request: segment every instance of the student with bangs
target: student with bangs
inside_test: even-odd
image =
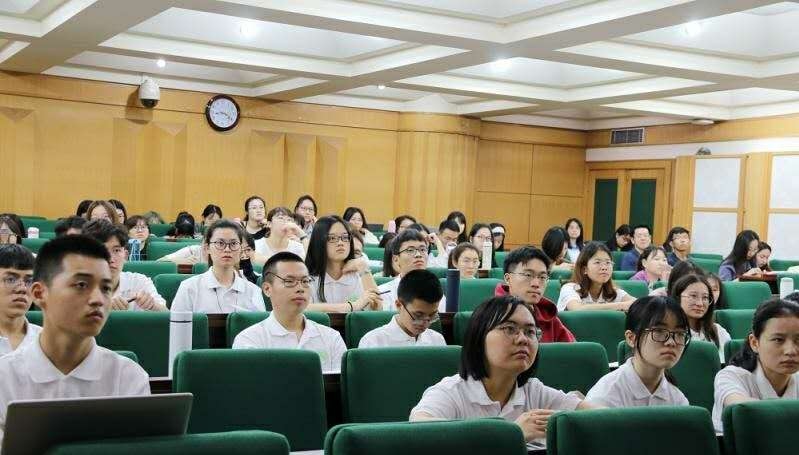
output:
[[[307,240],[308,236],[302,228],[295,223],[292,212],[288,208],[282,207],[274,207],[267,215],[267,225],[269,229],[266,236],[255,241],[257,257],[253,261],[260,264],[265,263],[270,257],[279,252],[286,251],[293,253],[303,258],[305,257],[305,247],[303,242]]]
[[[34,257],[30,251],[21,245],[13,244],[0,246],[0,356],[10,353],[21,347],[36,341],[42,327],[28,322],[26,315],[32,304],[30,290],[33,280]]]
[[[254,195],[247,198],[244,204],[245,216],[242,221],[245,231],[251,235],[257,241],[263,238],[268,233],[266,214],[266,202],[260,196]]]
[[[567,254],[569,242],[567,232],[561,226],[555,226],[547,230],[542,240],[541,245],[542,249],[552,261],[552,270],[568,270],[570,271],[574,269],[574,264],[567,259]]]
[[[456,247],[449,255],[449,262],[447,266],[448,269],[459,269],[461,279],[473,279],[477,277],[480,260],[480,252],[472,243],[464,242]]]
[[[719,269],[719,275],[722,281],[732,281],[738,279],[739,276],[751,276],[758,277],[762,275],[762,270],[754,265],[755,257],[758,250],[760,239],[757,233],[751,230],[744,230],[737,235],[732,250],[722,263]]]
[[[724,345],[731,340],[731,336],[724,327],[715,322],[714,309],[714,295],[710,283],[703,275],[692,274],[680,278],[671,289],[670,297],[679,302],[688,318],[692,340],[707,341],[714,343],[719,350],[720,362],[724,362]]]
[[[566,258],[568,262],[574,263],[577,259],[584,245],[583,232],[583,226],[580,220],[576,218],[571,218],[564,224],[564,229],[567,233],[567,241],[568,239]]]
[[[103,200],[95,200],[87,208],[86,216],[87,220],[104,219],[113,224],[118,224],[120,221],[115,207],[107,201]]]
[[[626,311],[635,299],[622,289],[615,287],[612,278],[613,262],[610,252],[604,244],[599,242],[589,242],[584,247],[574,266],[571,282],[564,284],[561,289],[557,306],[559,311],[600,310],[615,310]]]
[[[668,264],[673,267],[679,262],[688,260],[691,246],[691,240],[690,233],[686,228],[677,226],[679,227],[673,227],[669,232],[666,240],[663,244],[663,247],[668,254],[667,255]]]
[[[462,243],[468,240],[466,233],[467,221],[466,217],[464,213],[459,211],[453,211],[447,215],[446,220],[449,221],[455,221],[459,227],[459,235],[456,243]]]
[[[666,252],[664,248],[656,245],[650,245],[640,254],[637,266],[637,272],[629,279],[633,281],[641,281],[646,282],[651,291],[657,282],[664,281],[668,281],[671,267],[668,263]]]
[[[481,261],[480,266],[483,267],[483,260],[482,253],[485,242],[489,242],[491,246],[491,261],[490,268],[497,268],[498,266],[496,261],[492,235],[490,226],[483,223],[475,223],[469,231],[469,241],[481,251],[480,260]]]
[[[378,238],[371,232],[368,229],[367,221],[363,212],[359,207],[347,207],[342,218],[346,221],[363,236],[363,242],[372,245],[377,245],[379,242]]]

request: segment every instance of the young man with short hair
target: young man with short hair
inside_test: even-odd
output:
[[[634,248],[626,253],[621,260],[620,270],[625,271],[636,271],[637,265],[640,255],[645,249],[651,245],[652,241],[652,235],[651,228],[646,225],[638,225],[633,228],[633,244]]]
[[[673,267],[679,262],[688,260],[691,246],[691,240],[690,233],[685,227],[675,227],[670,230],[666,246],[671,250],[667,257],[668,264]]]
[[[395,306],[397,312],[388,324],[368,332],[359,342],[359,348],[389,347],[420,346],[445,346],[446,342],[441,334],[431,329],[430,325],[439,319],[438,303],[444,295],[439,279],[431,272],[424,270],[412,270],[401,279],[397,291],[397,298]]]
[[[263,271],[263,291],[271,300],[273,310],[267,319],[244,330],[236,336],[232,348],[237,349],[264,349],[273,348],[310,350],[319,353],[323,372],[339,372],[341,368],[341,358],[347,349],[341,335],[334,329],[317,323],[305,317],[303,313],[310,301],[310,278],[308,270],[302,259],[294,253],[284,251],[274,255],[267,261]]]
[[[437,234],[431,234],[430,236],[436,244],[437,252],[436,256],[430,255],[428,259],[428,267],[436,267],[447,268],[449,255],[452,249],[456,247],[458,243],[459,225],[453,220],[445,220],[440,223]]]
[[[0,359],[0,440],[4,430],[7,406],[13,400],[143,395],[150,395],[149,378],[146,372],[134,362],[96,344],[94,337],[100,333],[108,317],[112,293],[112,281],[108,253],[105,247],[94,239],[84,236],[66,236],[49,241],[42,246],[34,266],[31,296],[42,309],[44,320],[43,328],[37,339]]]
[[[34,258],[31,252],[21,245],[16,244],[0,245],[0,357],[35,341],[42,328],[29,323],[26,318],[26,314],[32,303],[30,292],[33,274]]]
[[[422,270],[426,268],[427,264],[428,245],[424,234],[414,229],[405,229],[396,236],[387,246],[391,252],[391,259],[393,267],[399,274],[391,281],[378,286],[378,291],[381,295],[383,300],[383,311],[395,311],[395,303],[398,299],[397,290],[402,277],[413,270]],[[442,296],[438,306],[440,313],[446,310],[446,299]]]
[[[77,216],[71,216],[60,220],[55,224],[54,231],[57,237],[61,237],[65,235],[78,235],[82,233],[82,230],[87,221],[85,218]]]

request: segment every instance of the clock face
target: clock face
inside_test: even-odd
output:
[[[219,131],[227,131],[235,127],[239,120],[240,113],[239,108],[235,101],[230,97],[223,95],[218,95],[211,99],[207,105],[206,110],[206,117],[212,127]]]

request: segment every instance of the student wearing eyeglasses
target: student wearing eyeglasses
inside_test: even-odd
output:
[[[255,241],[255,249],[257,254],[253,262],[262,264],[273,255],[279,252],[286,251],[296,254],[302,258],[305,258],[305,248],[302,242],[306,240],[308,236],[295,222],[292,212],[288,208],[282,207],[275,207],[267,213],[267,224],[269,228],[268,234],[264,237]]]
[[[386,249],[391,251],[391,267],[399,273],[393,280],[378,287],[378,292],[383,300],[382,311],[393,311],[398,297],[397,292],[401,278],[412,270],[422,270],[426,268],[428,257],[428,246],[426,235],[415,229],[404,229],[388,244]],[[438,307],[441,312],[445,311],[446,305],[446,298],[442,296]]]
[[[456,246],[449,255],[447,267],[450,269],[459,269],[461,279],[474,279],[476,278],[480,262],[480,250],[471,243],[465,242]]]
[[[228,313],[239,311],[265,311],[265,303],[260,289],[238,273],[236,268],[240,261],[242,247],[244,240],[242,226],[227,220],[221,220],[216,222],[206,230],[202,246],[204,253],[209,259],[210,268],[204,273],[182,281],[173,301],[171,311],[186,311],[211,314]]]
[[[559,311],[596,310],[615,310],[626,311],[635,299],[620,288],[615,287],[612,280],[613,262],[610,252],[604,243],[596,242],[590,242],[585,244],[574,266],[571,282],[564,284],[561,289],[557,305]]]
[[[315,351],[319,355],[323,372],[339,372],[341,368],[341,358],[347,349],[343,340],[338,331],[310,320],[303,314],[310,301],[311,279],[306,266],[300,257],[290,252],[280,252],[271,257],[265,265],[264,272],[263,292],[271,299],[273,310],[267,319],[244,330],[234,338],[233,349],[301,349]]]
[[[704,276],[697,274],[689,274],[678,279],[670,289],[672,298],[679,302],[688,319],[692,340],[709,341],[718,346],[720,361],[724,364],[724,345],[731,340],[731,336],[724,327],[715,322],[714,310],[715,304],[713,291],[710,283]]]
[[[538,360],[540,330],[537,326],[533,309],[522,301],[510,295],[491,299],[478,306],[470,319],[463,344],[459,374],[443,378],[440,382],[427,389],[416,406],[410,412],[410,421],[470,419],[477,418],[502,418],[520,425],[526,441],[541,443],[546,436],[547,420],[551,415],[560,410],[586,409],[596,407],[589,401],[584,400],[579,393],[568,393],[548,387],[535,377]]]
[[[0,357],[36,340],[42,328],[27,321],[26,314],[32,303],[30,290],[33,280],[34,257],[30,251],[21,245],[11,244],[0,246]]]
[[[611,408],[624,407],[689,405],[687,398],[676,386],[668,370],[677,364],[691,339],[688,320],[679,303],[669,297],[647,296],[637,300],[630,307],[626,317],[625,330],[625,342],[631,348],[632,356],[616,370],[604,376],[589,390],[586,399],[594,403]]]
[[[412,270],[400,280],[397,292],[398,296],[395,306],[397,312],[388,324],[368,332],[361,340],[358,347],[363,348],[417,346],[446,346],[446,341],[440,333],[430,328],[430,325],[439,320],[438,303],[443,296],[443,290],[439,280],[433,273],[426,270]]]
[[[350,226],[340,216],[326,216],[317,220],[312,231],[308,250],[305,260],[311,278],[310,301],[309,309],[317,311],[334,312],[350,312],[381,308],[382,300],[377,293],[377,286],[371,274],[367,261],[362,258],[356,258],[355,240]]]

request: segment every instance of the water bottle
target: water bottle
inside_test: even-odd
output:
[[[784,277],[780,280],[779,293],[781,298],[783,299],[794,291],[794,285],[793,278],[789,277]]]
[[[39,228],[35,227],[29,227],[27,231],[27,234],[28,238],[39,238]]]
[[[128,246],[129,256],[128,261],[141,261],[141,251],[140,244],[139,240],[135,239],[129,239]]]
[[[483,242],[482,255],[482,259],[481,270],[490,270],[492,265],[492,243],[489,239]]]

